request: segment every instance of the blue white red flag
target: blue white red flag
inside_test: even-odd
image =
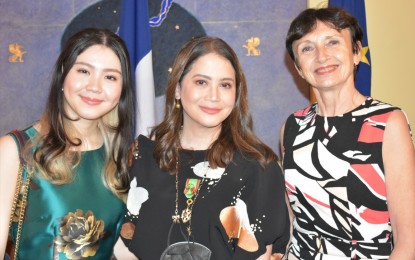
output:
[[[358,68],[355,83],[357,88],[362,94],[366,96],[370,96],[371,92],[371,63],[370,52],[368,43],[366,22],[365,5],[365,0],[329,0],[329,6],[331,7],[335,6],[343,8],[356,17],[363,31],[361,61]]]
[[[148,0],[123,0],[121,7],[119,35],[126,43],[135,75],[134,79],[136,100],[135,99],[136,111],[136,123],[135,135],[141,134],[148,135],[150,130],[156,123],[155,102],[155,94],[152,59],[151,38],[149,22],[148,5]]]

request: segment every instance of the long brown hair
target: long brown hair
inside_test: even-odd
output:
[[[251,115],[249,111],[247,93],[247,86],[245,77],[240,63],[235,52],[226,42],[219,38],[206,36],[202,36],[193,38],[182,47],[176,57],[169,78],[165,96],[166,100],[165,105],[165,115],[163,121],[152,130],[150,136],[156,141],[154,156],[161,169],[172,173],[176,173],[176,161],[178,157],[178,149],[180,146],[179,134],[183,121],[183,108],[179,109],[175,108],[175,90],[197,59],[209,53],[214,53],[228,60],[232,65],[235,71],[236,85],[236,96],[235,105],[230,115],[222,123],[220,134],[217,139],[212,143],[207,155],[209,163],[212,168],[221,167],[226,167],[232,160],[235,151],[240,151],[244,156],[254,157],[264,168],[270,161],[278,159],[274,152],[257,138],[253,131],[253,124]]]
[[[122,73],[122,90],[118,105],[111,111],[100,119],[99,126],[104,139],[106,158],[102,176],[104,184],[115,194],[121,197],[126,193],[128,184],[127,167],[128,147],[132,140],[134,107],[133,106],[133,93],[132,74],[128,51],[122,39],[114,33],[106,29],[88,28],[75,34],[68,40],[55,64],[51,82],[48,100],[45,111],[40,121],[41,132],[32,147],[34,151],[32,161],[42,177],[57,185],[68,183],[73,180],[73,169],[79,162],[81,158],[81,152],[73,152],[69,149],[83,144],[72,122],[78,119],[72,119],[64,111],[64,95],[62,89],[65,78],[80,54],[90,47],[96,45],[102,45],[111,49],[120,60]]]

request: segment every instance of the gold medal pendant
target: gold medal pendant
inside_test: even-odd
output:
[[[191,206],[193,202],[193,200],[192,199],[188,199],[187,202],[187,208],[182,211],[182,213],[181,218],[183,223],[187,223],[191,218],[192,210],[191,211]]]
[[[187,229],[189,237],[192,233],[192,227],[191,229],[192,221],[192,210],[206,176],[206,174],[209,169],[207,162],[204,162],[206,171],[203,175],[204,176],[202,180],[198,179],[192,178],[187,179],[184,190],[184,194],[187,199],[186,204],[187,204],[186,208],[182,210],[181,217],[178,213],[178,209],[179,207],[178,203],[179,199],[178,192],[178,181],[179,183],[178,174],[179,171],[178,166],[178,159],[176,159],[176,179],[175,183],[176,189],[176,208],[175,213],[172,217],[174,223],[180,223],[180,218],[183,224],[189,222]]]
[[[182,215],[181,218],[183,223],[187,223],[191,218],[191,215],[192,211],[188,208],[187,208],[182,211]]]

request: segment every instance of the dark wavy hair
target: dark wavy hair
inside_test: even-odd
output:
[[[171,173],[176,173],[176,161],[178,157],[178,148],[180,148],[179,132],[183,123],[183,107],[179,109],[175,108],[175,88],[179,85],[186,74],[190,71],[193,64],[201,57],[210,53],[214,53],[228,60],[232,65],[235,71],[236,85],[236,96],[235,105],[229,116],[222,122],[221,131],[217,139],[212,144],[208,152],[208,158],[211,168],[224,167],[230,163],[236,150],[257,160],[264,168],[271,160],[278,159],[274,152],[257,138],[253,131],[253,124],[251,115],[248,108],[247,87],[246,80],[240,63],[234,51],[226,42],[219,38],[206,36],[202,36],[193,38],[186,43],[182,47],[175,58],[169,77],[165,95],[166,100],[165,105],[165,115],[163,121],[151,131],[150,137],[154,139],[156,143],[154,156],[159,165],[162,169]]]
[[[353,53],[359,53],[359,42],[362,42],[363,32],[356,18],[343,9],[336,7],[328,7],[330,8],[312,9],[307,9],[301,12],[292,22],[286,36],[286,48],[291,58],[296,62],[296,58],[292,48],[293,42],[300,39],[315,29],[318,21],[322,22],[327,25],[330,26],[338,31],[345,29],[349,29],[351,36]]]
[[[71,167],[80,160],[80,152],[77,160],[69,160],[74,162],[68,167],[68,156],[70,147],[81,145],[82,141],[76,137],[71,139],[72,133],[71,122],[76,121],[66,114],[64,108],[64,94],[62,90],[65,78],[80,54],[90,47],[96,45],[102,45],[112,50],[120,60],[122,76],[122,89],[120,99],[116,108],[100,120],[100,128],[103,133],[107,157],[103,177],[107,186],[117,195],[125,193],[127,183],[127,163],[128,147],[132,140],[134,108],[133,102],[134,98],[131,68],[128,51],[123,41],[119,36],[107,29],[86,28],[73,35],[64,46],[57,60],[53,71],[48,99],[45,110],[40,122],[42,130],[38,142],[35,148],[34,159],[37,167],[45,178],[56,184],[65,184],[73,179]],[[61,160],[60,167],[53,166]],[[61,168],[66,165],[66,170]]]

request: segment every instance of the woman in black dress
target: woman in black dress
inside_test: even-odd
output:
[[[170,76],[166,92],[165,116],[163,121],[151,131],[150,138],[141,135],[135,140],[130,176],[131,186],[127,203],[128,211],[121,233],[124,243],[135,256],[141,259],[159,259],[166,247],[169,239],[169,244],[188,240],[207,247],[211,252],[210,259],[255,259],[265,254],[279,256],[284,255],[289,236],[289,220],[285,201],[284,180],[274,152],[253,134],[252,121],[248,108],[246,80],[236,55],[229,45],[219,38],[207,37],[196,37],[185,44],[176,57]],[[203,259],[209,259],[206,255]]]

